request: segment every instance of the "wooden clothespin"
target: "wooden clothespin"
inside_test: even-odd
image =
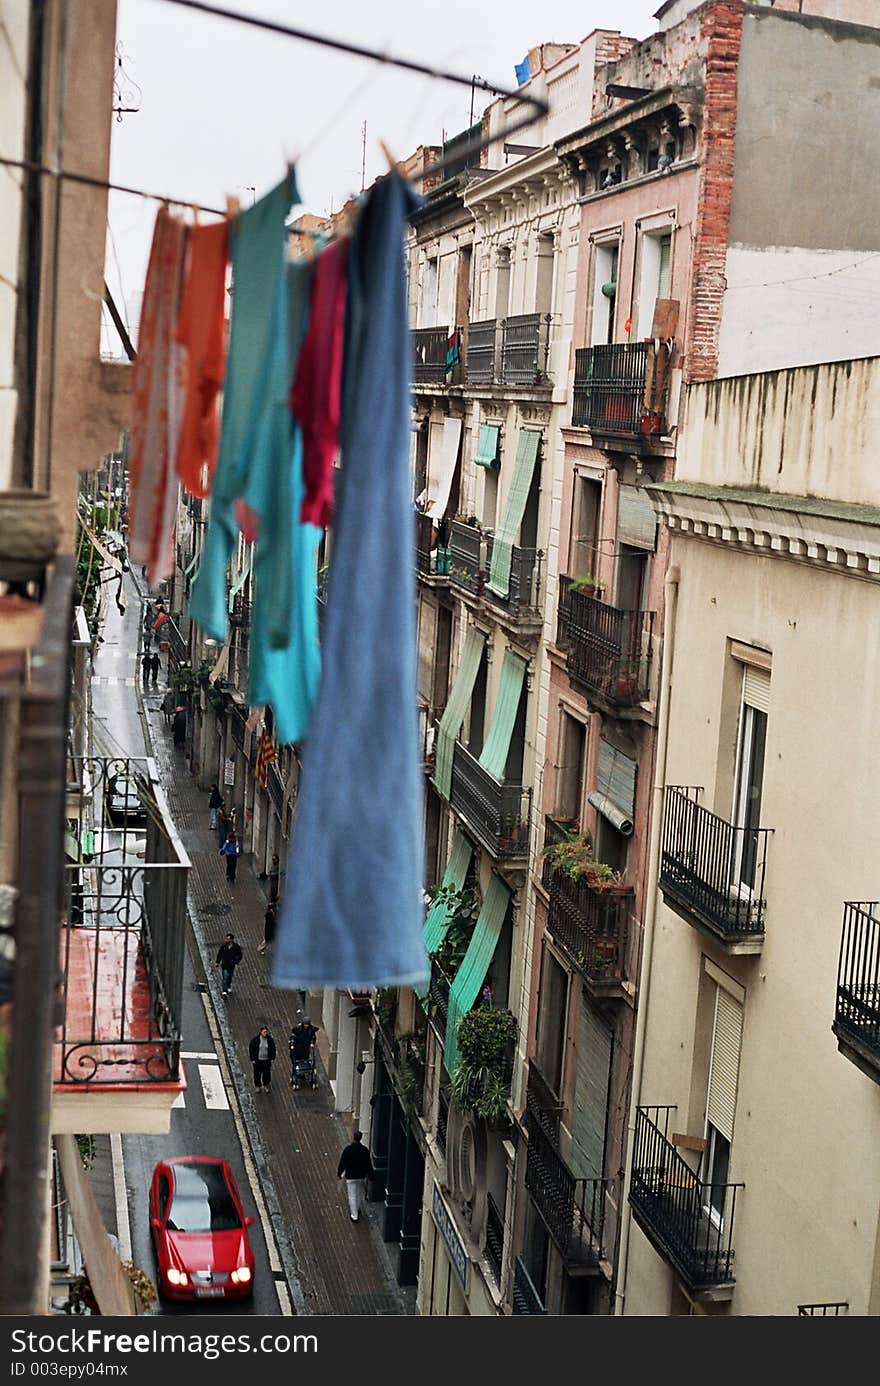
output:
[[[226,201],[226,212],[227,218],[231,220],[240,213],[240,200],[235,196],[227,196]]]

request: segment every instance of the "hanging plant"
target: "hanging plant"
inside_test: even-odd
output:
[[[516,1032],[516,1019],[510,1011],[481,1006],[469,1012],[460,1019],[457,1032],[459,1059],[450,1089],[452,1099],[460,1108],[472,1111],[492,1124],[506,1119],[509,1078],[504,1072],[504,1061]]]
[[[82,1273],[71,1282],[68,1293],[68,1299],[62,1307],[64,1313],[70,1315],[80,1315],[86,1312],[99,1316],[101,1312],[87,1272],[84,1266]],[[157,1293],[153,1282],[143,1269],[129,1260],[120,1262],[129,1279],[135,1294],[139,1313],[146,1312],[156,1302]]]

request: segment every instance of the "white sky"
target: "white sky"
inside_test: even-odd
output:
[[[296,163],[299,188],[307,209],[324,214],[361,187],[362,123],[367,122],[366,183],[384,170],[380,139],[401,159],[420,144],[440,143],[468,126],[471,88],[430,79],[176,6],[167,0],[119,0],[117,30],[127,72],[142,90],[140,111],[113,122],[111,181],[222,209],[228,193],[244,202],[269,190],[282,176],[288,159]],[[643,38],[657,27],[652,17],[661,0],[485,0],[481,5],[470,0],[336,0],[326,6],[294,4],[289,0],[222,0],[226,7],[420,61],[515,89],[514,65],[541,42],[577,42],[598,26]],[[117,302],[135,317],[157,204],[111,192],[107,277]],[[118,355],[118,340],[111,328],[103,345]],[[476,92],[475,117],[492,96]],[[530,142],[526,129],[513,139]]]

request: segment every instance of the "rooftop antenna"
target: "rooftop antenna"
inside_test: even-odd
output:
[[[366,153],[367,131],[367,121],[364,120],[362,126],[362,153],[361,176],[360,192],[363,193],[365,188],[365,173]]]

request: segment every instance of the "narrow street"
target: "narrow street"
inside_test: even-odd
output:
[[[232,1165],[248,1212],[257,1216],[250,1233],[257,1261],[254,1298],[241,1304],[200,1304],[197,1312],[397,1314],[411,1312],[413,1293],[396,1285],[373,1208],[357,1228],[349,1221],[344,1189],[336,1177],[336,1163],[349,1133],[333,1110],[332,1093],[322,1070],[319,1089],[292,1092],[288,1084],[287,1034],[301,1012],[301,994],[273,990],[267,983],[268,961],[256,951],[262,935],[265,895],[244,856],[234,889],[229,887],[208,821],[207,798],[195,785],[165,723],[160,704],[167,687],[164,655],[157,688],[143,689],[136,657],[142,597],[131,573],[126,577],[126,616],[109,603],[92,677],[93,716],[121,748],[132,756],[153,755],[179,834],[192,862],[184,1001],[182,1059],[188,1087],[173,1114],[168,1137],[126,1136],[123,1145],[133,1258],[154,1274],[146,1197],[153,1168],[159,1158],[193,1153],[222,1155]],[[256,1104],[247,1057],[248,1041],[267,1022],[279,1048],[271,1093]],[[233,929],[245,953],[229,1001],[221,1001],[214,959],[224,933]],[[158,1305],[156,1313],[192,1312],[193,1306]]]

